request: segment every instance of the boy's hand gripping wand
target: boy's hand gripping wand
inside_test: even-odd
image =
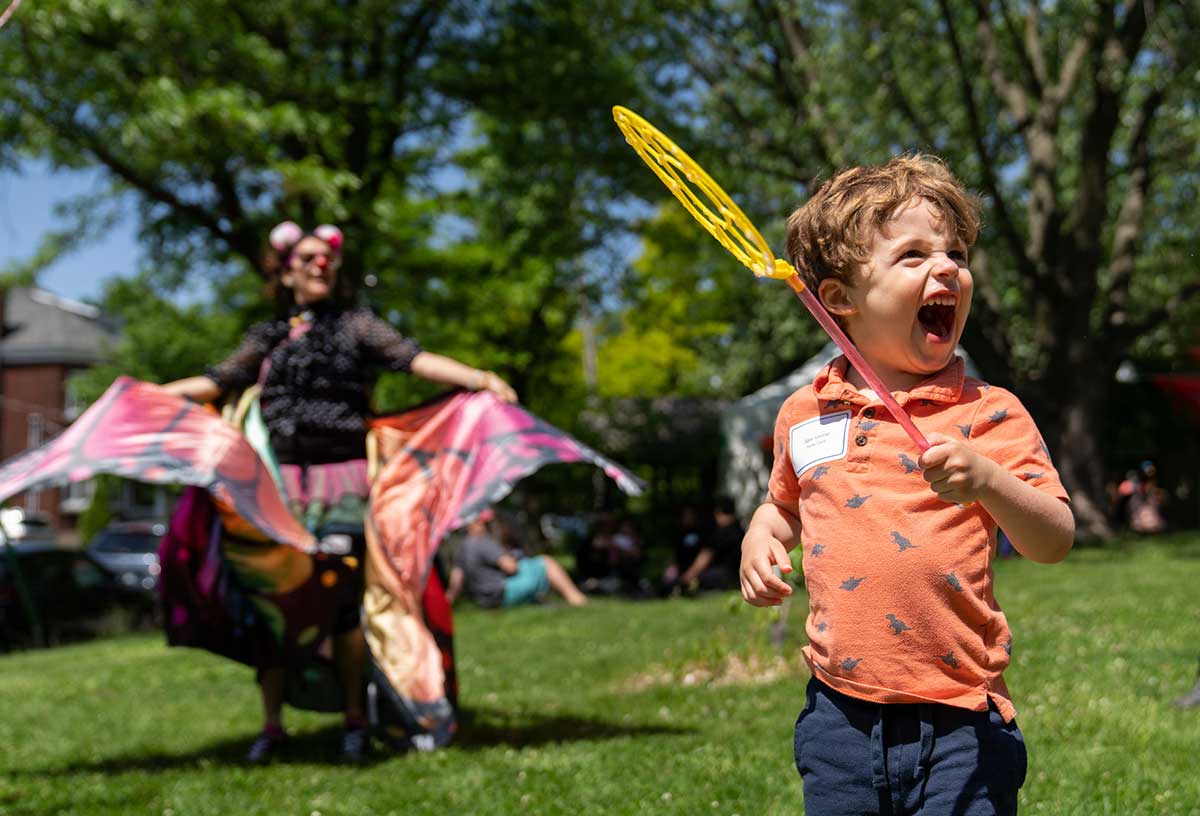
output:
[[[898,422],[922,453],[929,448],[930,444],[840,327],[814,295],[805,285],[787,260],[775,257],[765,240],[733,200],[689,155],[642,117],[622,106],[614,106],[614,119],[628,142],[695,219],[723,246],[758,277],[769,277],[784,280],[870,386],[894,419]]]

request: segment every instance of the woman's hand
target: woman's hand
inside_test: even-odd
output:
[[[199,403],[208,403],[213,402],[221,396],[221,390],[217,383],[206,376],[194,376],[166,383],[162,387],[170,393],[187,398]]]
[[[498,375],[491,371],[480,370],[477,384],[474,390],[479,391],[485,390],[495,394],[502,402],[512,403],[517,401],[517,395],[514,389]]]
[[[489,391],[505,402],[517,402],[517,394],[504,380],[493,372],[474,368],[442,355],[422,350],[411,361],[410,370],[413,374],[432,381],[456,386],[475,391]]]

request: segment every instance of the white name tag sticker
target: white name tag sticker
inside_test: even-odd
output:
[[[804,472],[819,464],[844,458],[847,452],[851,411],[843,411],[814,418],[792,426],[789,430],[789,452],[797,478]]]

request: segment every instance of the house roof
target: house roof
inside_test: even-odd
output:
[[[92,365],[103,359],[107,348],[118,339],[118,331],[114,323],[103,316],[98,308],[61,297],[47,291],[32,287],[14,287],[0,294],[5,299],[0,314],[0,366],[51,364],[78,366]]]

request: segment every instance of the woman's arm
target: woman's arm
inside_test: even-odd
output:
[[[427,351],[420,351],[411,361],[410,370],[413,374],[434,382],[457,386],[476,391],[485,390],[492,392],[504,402],[515,402],[517,398],[516,392],[501,378],[493,372],[473,368],[448,357]]]
[[[286,336],[286,324],[268,321],[254,325],[250,328],[237,348],[220,363],[207,369],[202,376],[189,377],[169,383],[165,387],[172,392],[203,403],[216,401],[224,394],[239,391],[249,387],[257,381],[266,355]]]
[[[193,400],[200,403],[207,403],[215,401],[221,395],[221,389],[216,382],[206,376],[193,376],[168,383],[163,385],[164,389],[173,394]]]
[[[369,358],[388,371],[405,371],[431,381],[477,391],[489,390],[504,402],[516,402],[516,392],[501,378],[492,372],[479,370],[442,355],[426,351],[414,340],[403,336],[389,324],[366,309],[355,311],[351,318],[353,328]]]

